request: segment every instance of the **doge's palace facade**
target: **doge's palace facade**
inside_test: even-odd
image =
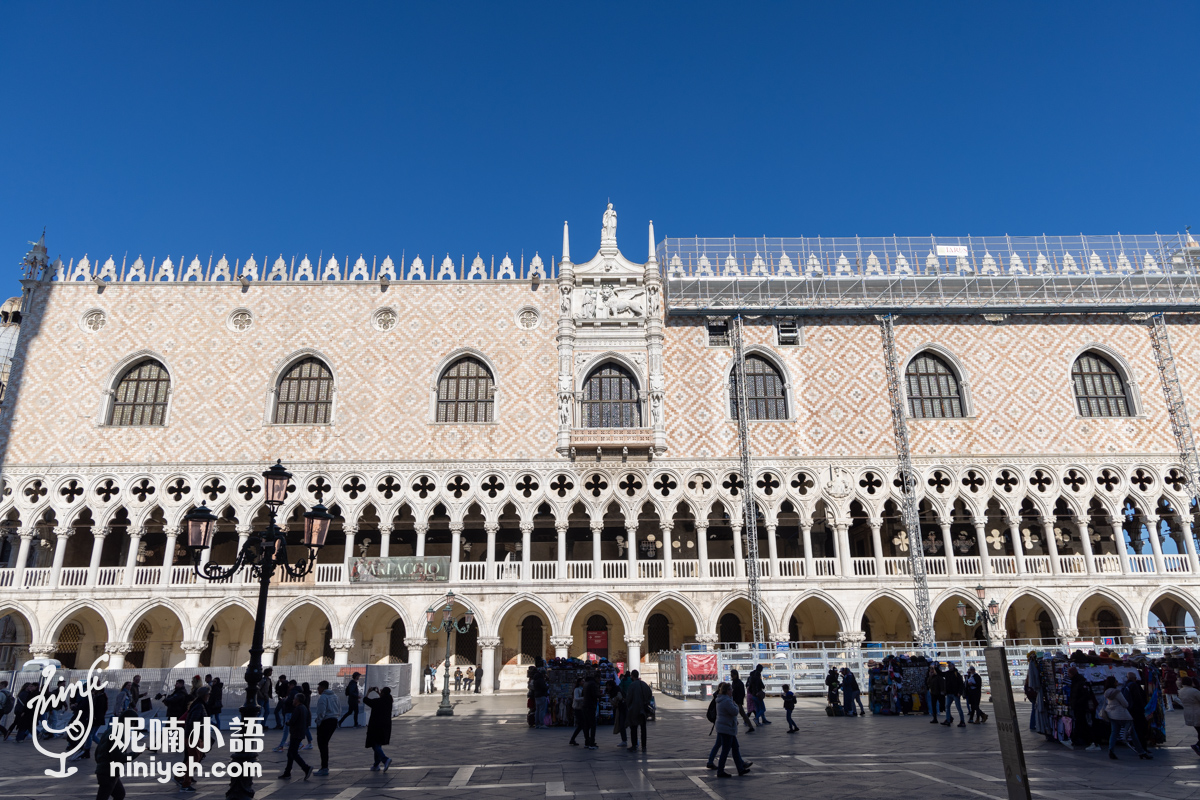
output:
[[[927,285],[1022,286],[1042,274],[1062,285],[1195,280],[1189,240],[1174,263],[1169,249],[1099,252],[1092,243],[987,248],[895,242],[849,252],[780,240],[653,240],[645,263],[630,262],[617,247],[615,210],[603,216],[599,252],[575,264],[565,229],[561,259],[491,260],[265,259],[44,262],[44,246],[27,256],[20,333],[0,414],[3,485],[0,491],[0,668],[34,654],[83,665],[103,651],[134,667],[237,665],[247,661],[254,587],[242,575],[219,585],[196,580],[179,538],[182,515],[203,501],[221,517],[209,560],[228,564],[245,536],[266,524],[260,472],[279,458],[296,478],[281,515],[298,543],[303,511],[321,501],[337,515],[313,576],[272,587],[266,655],[278,664],[441,661],[444,644],[425,637],[424,611],[450,588],[478,626],[454,642],[455,657],[485,670],[484,692],[517,685],[529,658],[589,652],[635,663],[690,642],[746,641],[750,630],[741,495],[754,491],[768,636],[778,641],[912,642],[917,623],[907,552],[922,542],[938,640],[975,640],[954,609],[980,583],[1000,602],[1003,632],[1010,640],[1147,639],[1195,634],[1200,585],[1187,476],[1171,426],[1149,329],[1134,305],[1039,314],[954,312],[953,299],[925,312],[916,300],[894,326],[920,500],[921,532],[904,529],[880,326],[859,300]],[[730,318],[715,295],[734,285],[806,296],[790,313],[746,313],[745,334],[753,485],[742,482],[731,392]],[[445,560],[447,582],[365,581],[351,566],[375,558]],[[1169,330],[1184,397],[1200,397],[1200,330],[1186,314],[1171,313]]]

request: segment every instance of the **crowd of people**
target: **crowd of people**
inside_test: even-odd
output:
[[[461,665],[453,667],[453,672],[450,676],[454,692],[467,692],[478,691],[476,684],[476,672],[473,665],[467,666],[465,672]],[[422,694],[438,693],[442,691],[438,678],[438,672],[439,664],[431,663],[423,671]],[[450,667],[449,665],[443,664],[443,678]]]
[[[597,735],[600,703],[602,696],[610,702],[613,712],[613,734],[621,736],[619,745],[631,752],[647,750],[647,722],[654,715],[654,701],[652,689],[641,677],[638,670],[631,670],[613,676],[601,688],[596,670],[589,668],[583,676],[578,678],[572,692],[571,705],[572,716],[575,726],[567,744],[578,747],[577,737],[582,733],[584,748],[598,750]],[[532,718],[536,729],[546,728],[550,689],[545,669],[533,665],[527,672],[527,696],[532,704]]]

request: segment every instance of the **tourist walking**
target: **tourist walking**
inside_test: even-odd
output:
[[[964,679],[964,696],[968,705],[968,722],[979,723],[985,722],[990,717],[980,709],[982,694],[982,679],[976,670],[974,666],[969,666],[968,671]]]
[[[295,698],[299,695],[300,690],[295,680],[289,680],[284,689],[280,691],[277,684],[278,700],[277,715],[282,708],[285,725],[280,744],[275,748],[275,752],[282,752],[287,748],[287,744],[291,730],[290,717],[293,711]]]
[[[1110,759],[1116,760],[1115,747],[1123,732],[1128,732],[1126,740],[1142,760],[1152,760],[1152,756],[1147,753],[1139,740],[1136,732],[1133,728],[1133,717],[1130,712],[1129,703],[1114,677],[1109,675],[1104,682],[1106,704],[1104,714],[1110,725],[1110,736],[1108,750]]]
[[[782,696],[786,719],[789,726],[788,733],[793,733],[799,730],[798,726],[794,723],[792,715],[796,705],[796,696],[790,689],[789,683],[782,686]]]
[[[1170,666],[1164,665],[1162,669],[1162,691],[1165,698],[1168,702],[1164,702],[1164,712],[1172,710],[1181,710],[1183,706],[1179,697],[1179,677],[1176,671]]]
[[[360,674],[359,672],[354,672],[349,683],[345,686],[345,694],[347,701],[347,709],[345,713],[338,721],[337,726],[339,727],[348,717],[353,716],[353,727],[360,727],[359,719],[360,709],[360,688],[358,681]]]
[[[427,666],[424,672],[424,693],[428,694],[433,692],[433,687],[435,672],[433,665]]]
[[[273,690],[273,683],[271,677],[273,673],[273,669],[269,667],[264,670],[258,686],[258,702],[261,707],[261,714],[264,721],[270,718],[270,709]]]
[[[374,687],[370,688],[364,696],[363,702],[370,710],[367,726],[365,747],[373,749],[374,755],[374,762],[371,771],[387,771],[393,761],[383,751],[382,747],[389,744],[392,727],[392,715],[393,701],[390,687],[385,686],[381,690]],[[378,693],[376,697],[372,697],[372,693]]]
[[[15,706],[15,699],[13,694],[9,689],[9,681],[0,681],[0,735],[6,740],[10,730],[3,725],[5,719]]]
[[[568,744],[572,746],[578,746],[576,739],[577,735],[581,732],[585,732],[585,744],[587,739],[583,719],[584,687],[584,679],[580,676],[576,681],[572,691],[572,715],[575,722],[575,728],[569,740]]]
[[[291,733],[291,740],[288,746],[286,767],[283,772],[277,778],[281,780],[290,779],[293,763],[299,764],[304,773],[304,780],[308,780],[313,770],[299,753],[301,744],[304,740],[304,735],[311,721],[309,709],[305,704],[303,694],[298,692],[292,696],[292,704],[288,726]]]
[[[962,675],[958,671],[953,662],[949,662],[948,667],[942,678],[946,716],[942,724],[949,727],[952,723],[951,702],[957,707],[960,722],[957,727],[967,727],[962,709],[961,698],[965,687]]]
[[[1188,676],[1184,676],[1180,680],[1181,686],[1178,693],[1183,712],[1184,724],[1193,727],[1197,732],[1197,743],[1190,746],[1193,751],[1200,757],[1200,690],[1196,687],[1194,679]]]
[[[549,685],[544,671],[535,666],[529,668],[532,673],[530,677],[530,689],[534,702],[534,716],[535,728],[543,728],[547,727],[545,723],[549,699]]]
[[[341,711],[339,702],[328,681],[323,680],[318,683],[319,694],[313,721],[317,729],[317,741],[321,762],[320,768],[314,773],[319,776],[328,776],[329,742],[334,732],[340,725],[339,715]]]
[[[133,740],[130,736],[126,742],[128,749],[121,749],[122,739],[111,737],[112,723],[100,728],[93,738],[96,744],[95,769],[98,785],[97,800],[124,800],[126,793],[120,775],[114,775],[111,765],[115,763],[128,764],[145,750],[138,751],[132,750]],[[113,721],[128,725],[130,720],[138,716],[135,709],[128,708],[114,714]]]
[[[841,672],[842,678],[842,690],[844,705],[844,715],[849,716],[858,716],[865,713],[860,699],[861,693],[857,679],[852,670],[847,667],[843,667]]]
[[[210,679],[206,675],[206,681],[209,685],[209,696],[207,705],[207,709],[214,726],[219,730],[220,728],[220,716],[223,709],[223,683],[219,677]]]
[[[1127,673],[1123,689],[1132,718],[1133,727],[1142,745],[1148,747],[1150,743],[1149,734],[1149,724],[1145,714],[1148,703],[1145,691],[1140,682],[1138,673],[1132,670]]]
[[[288,680],[285,675],[281,674],[279,678],[275,683],[274,688],[276,700],[276,709],[274,713],[276,724],[276,729],[281,730],[285,729],[286,717],[290,710],[290,700],[288,696],[290,685]]]
[[[762,675],[764,664],[757,664],[747,680],[747,694],[754,699],[754,716],[759,725],[771,724],[765,715],[765,700],[766,696],[765,685]]]
[[[942,705],[942,699],[944,695],[944,678],[939,664],[935,663],[929,666],[927,677],[927,689],[926,696],[928,711],[932,718],[930,724],[939,724],[939,716]]]
[[[12,728],[16,732],[15,743],[21,743],[27,736],[31,735],[36,738],[38,734],[32,729],[35,723],[33,710],[29,706],[28,701],[37,694],[36,683],[28,682],[23,685],[16,698],[14,713],[14,722]]]
[[[641,732],[641,750],[645,753],[647,746],[647,738],[646,725],[653,697],[650,687],[640,679],[638,670],[631,670],[630,675],[630,682],[625,697],[630,740],[629,751],[637,751],[639,740],[638,733]]]
[[[710,759],[705,767],[717,770],[717,778],[733,777],[724,769],[731,750],[738,776],[744,775],[751,769],[752,762],[742,761],[737,736],[738,730],[737,719],[742,710],[732,698],[730,683],[722,682],[718,685],[715,699],[716,707],[716,718],[715,727],[720,747],[719,761],[715,764]]]
[[[627,675],[622,677],[622,683],[618,684],[615,678],[611,678],[606,685],[606,693],[613,708],[614,724],[613,734],[620,734],[620,746],[627,746],[627,716],[623,687],[628,681]]]
[[[177,679],[172,692],[163,699],[167,715],[171,719],[180,720],[184,718],[188,712],[190,704],[190,697],[184,679]]]
[[[754,732],[754,727],[745,709],[746,689],[745,685],[740,678],[738,670],[730,669],[731,679],[730,685],[731,687],[731,697],[739,709],[740,715],[746,726],[748,734]]]
[[[197,683],[192,694],[191,702],[184,719],[185,764],[189,767],[185,776],[176,779],[181,791],[194,793],[197,780],[191,773],[191,764],[198,764],[204,760],[206,753],[201,747],[203,740],[201,729],[208,719],[207,702],[210,689],[206,685]]]

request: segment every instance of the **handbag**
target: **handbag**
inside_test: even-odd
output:
[[[140,713],[146,713],[152,711],[152,700],[147,697],[141,699],[140,704]]]

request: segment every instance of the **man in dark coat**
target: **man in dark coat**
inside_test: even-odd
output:
[[[190,700],[189,694],[183,679],[177,679],[173,691],[163,699],[166,710],[168,716],[173,719],[179,720],[183,719],[188,712],[189,708]]]
[[[760,725],[771,724],[765,714],[765,700],[766,696],[765,685],[762,675],[764,664],[758,664],[751,673],[746,683],[746,692],[755,699],[755,716]]]
[[[338,728],[348,717],[353,716],[353,727],[360,727],[359,721],[360,707],[360,688],[358,684],[360,673],[354,672],[351,677],[351,681],[346,684],[345,691],[345,695],[347,702],[347,710],[338,722]]]
[[[1072,719],[1072,743],[1077,748],[1087,749],[1093,745],[1091,727],[1091,716],[1096,705],[1095,696],[1087,681],[1078,671],[1077,667],[1073,665],[1068,669],[1068,696]]]
[[[639,727],[641,732],[641,751],[646,752],[646,725],[650,705],[653,697],[650,687],[640,679],[638,670],[632,670],[630,674],[631,679],[626,691],[625,696],[630,737],[630,745],[628,749],[632,751],[637,750],[639,740],[638,735]]]
[[[844,704],[844,716],[858,716],[862,706],[860,696],[860,690],[856,677],[851,669],[844,667],[841,672],[842,678],[842,693]]]
[[[941,671],[940,664],[934,663],[929,668],[927,679],[927,698],[928,712],[932,717],[931,724],[937,724],[945,689],[944,678]]]
[[[841,685],[836,667],[831,666],[824,683],[827,687],[827,700],[831,707],[836,707],[839,705],[838,692]]]
[[[1150,746],[1150,732],[1146,712],[1147,699],[1145,691],[1140,682],[1140,678],[1136,672],[1131,670],[1128,674],[1124,688],[1124,692],[1129,705],[1129,711],[1133,718],[1133,727],[1139,740],[1145,748]]]
[[[583,696],[583,711],[585,747],[594,750],[599,748],[596,743],[597,713],[600,696],[600,688],[594,672],[589,672],[585,678]]]
[[[206,754],[199,746],[204,742],[200,730],[209,719],[207,708],[207,703],[210,691],[208,686],[201,685],[197,687],[193,698],[184,718],[185,764],[198,763],[202,762]],[[196,778],[191,775],[189,768],[189,773],[176,780],[182,790],[193,791]]]
[[[215,727],[220,730],[220,715],[223,709],[223,683],[219,677],[215,677],[208,683],[209,689],[207,708],[209,714]]]
[[[941,723],[949,727],[952,723],[952,704],[957,707],[960,722],[957,727],[966,727],[965,719],[962,711],[961,698],[965,688],[963,677],[958,671],[955,665],[951,662],[942,677],[946,719]]]
[[[373,750],[375,760],[371,770],[376,771],[382,770],[386,772],[392,762],[382,750],[382,746],[390,743],[393,703],[390,687],[383,687],[381,691],[373,686],[364,695],[363,702],[370,710],[367,725],[365,746]],[[374,692],[379,692],[377,697],[370,697]]]
[[[746,686],[740,678],[737,669],[730,669],[731,679],[730,683],[731,687],[731,697],[739,709],[740,716],[747,726],[747,732],[754,732],[754,727],[745,709]]]
[[[290,740],[287,753],[287,760],[284,772],[277,777],[282,780],[290,778],[293,763],[298,763],[305,773],[305,781],[309,778],[313,768],[299,755],[299,748],[305,740],[305,736],[310,724],[310,712],[302,693],[298,692],[292,696],[291,715],[289,721]]]

